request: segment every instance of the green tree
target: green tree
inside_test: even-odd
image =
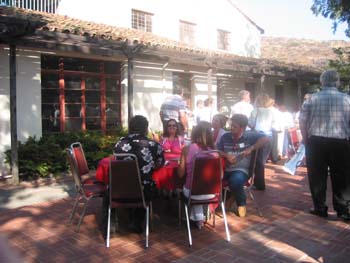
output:
[[[341,85],[340,89],[343,91],[348,91],[349,87],[350,71],[350,47],[344,47],[342,48],[334,48],[333,51],[336,55],[338,57],[334,60],[330,60],[329,63],[329,68],[335,69],[340,75],[341,81]]]
[[[313,0],[313,4],[311,7],[312,12],[316,15],[316,16],[320,14],[325,17],[330,19],[333,20],[333,32],[335,32],[339,23],[347,23],[348,27],[345,31],[346,36],[350,38],[350,1],[348,0]]]

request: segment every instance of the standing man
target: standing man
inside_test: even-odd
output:
[[[339,74],[333,70],[327,70],[321,74],[320,79],[322,90],[312,95],[302,106],[299,119],[300,128],[306,149],[306,158],[308,171],[309,185],[312,197],[314,207],[310,209],[310,213],[321,217],[328,217],[328,208],[325,203],[326,199],[327,179],[329,169],[332,185],[333,199],[333,206],[339,218],[345,221],[350,221],[350,178],[349,159],[350,153],[349,149],[350,127],[350,97],[344,93],[338,92],[337,87],[339,84]]]
[[[187,110],[186,103],[183,98],[182,89],[175,88],[174,90],[174,94],[167,97],[161,106],[160,113],[160,117],[163,124],[163,131],[168,120],[173,119],[178,123],[179,131],[180,135],[183,135],[186,130],[187,133],[188,127]]]
[[[246,90],[241,90],[238,95],[239,95],[240,101],[234,104],[231,108],[231,116],[233,116],[235,114],[242,114],[246,116],[249,120],[250,115],[253,110],[253,106],[250,103],[250,92]]]

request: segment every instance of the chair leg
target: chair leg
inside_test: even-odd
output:
[[[179,227],[181,227],[181,223],[182,219],[181,221],[182,213],[182,209],[181,205],[182,207],[181,197],[179,197],[178,204],[178,221]]]
[[[86,199],[84,204],[82,213],[79,220],[78,225],[77,231],[79,232],[81,223],[82,223],[84,217],[86,212],[87,207],[89,200],[90,199]]]
[[[148,248],[149,234],[149,206],[147,206],[146,209],[146,243],[145,247]]]
[[[106,247],[109,248],[110,244],[110,224],[111,208],[109,204],[108,208],[108,212],[107,225],[106,242]]]
[[[187,204],[184,204],[185,212],[186,216],[187,228],[188,232],[189,244],[190,248],[192,245],[192,240],[190,227],[189,216]]]
[[[70,224],[73,218],[73,216],[76,211],[77,206],[80,198],[80,194],[78,193],[74,203],[72,211],[69,218],[69,222]]]
[[[152,202],[149,203],[150,211],[150,230],[153,231],[154,231],[154,223],[153,210],[153,206]]]
[[[248,192],[248,193],[254,204],[257,210],[260,217],[263,217],[263,215],[257,202],[253,194],[249,189]]]
[[[225,228],[227,240],[229,242],[231,241],[230,236],[229,230],[228,227],[226,215],[225,206],[223,202],[221,202],[221,207],[224,219]]]

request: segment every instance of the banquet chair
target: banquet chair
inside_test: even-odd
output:
[[[83,148],[80,142],[75,142],[70,145],[70,148],[73,154],[73,156],[77,164],[78,175],[82,178],[83,183],[85,184],[89,183],[90,184],[96,183],[94,176],[90,171],[88,165]]]
[[[110,226],[111,208],[144,208],[146,213],[146,240],[145,247],[148,248],[149,232],[149,224],[150,214],[152,214],[152,202],[145,199],[137,158],[135,154],[114,154],[115,160],[110,160],[109,175],[109,194],[108,217],[107,226],[106,247],[109,247],[110,239]]]
[[[104,184],[95,184],[83,183],[80,176],[78,172],[77,164],[74,157],[73,151],[70,149],[66,149],[66,151],[71,171],[74,181],[77,194],[73,208],[69,218],[69,222],[71,222],[76,211],[78,206],[79,201],[83,200],[83,208],[81,213],[77,227],[77,231],[79,232],[81,224],[85,215],[88,203],[89,203],[90,199],[99,197],[103,197],[105,192],[106,188]]]
[[[256,163],[257,155],[257,150],[256,150],[252,152],[248,173],[249,178],[247,182],[244,186],[244,190],[247,196],[249,196],[253,202],[260,216],[263,217],[263,215],[259,206],[258,203],[257,203],[253,193],[252,188],[254,184],[255,174],[254,172]],[[226,202],[227,192],[231,190],[230,189],[227,181],[223,179],[224,202]]]
[[[221,205],[225,228],[227,241],[230,241],[230,236],[227,221],[225,207],[222,198],[222,175],[223,177],[222,161],[218,151],[214,150],[210,151],[206,151],[198,153],[194,156],[193,169],[193,177],[188,198],[182,193],[179,203],[179,222],[181,219],[181,203],[183,203],[185,212],[188,233],[189,245],[192,246],[192,237],[190,228],[189,211],[192,205],[207,205],[213,207],[213,226],[215,226],[215,210],[218,205]],[[198,200],[195,196],[197,195],[215,195],[211,198]]]

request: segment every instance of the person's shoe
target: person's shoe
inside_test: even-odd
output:
[[[245,217],[246,215],[246,206],[238,206],[238,216],[241,217]]]
[[[313,208],[312,207],[309,211],[310,214],[325,218],[329,217],[328,216],[328,214],[326,210],[317,210]]]
[[[338,219],[340,219],[346,222],[349,222],[350,220],[350,214],[348,213],[343,213],[341,214],[337,214]]]

